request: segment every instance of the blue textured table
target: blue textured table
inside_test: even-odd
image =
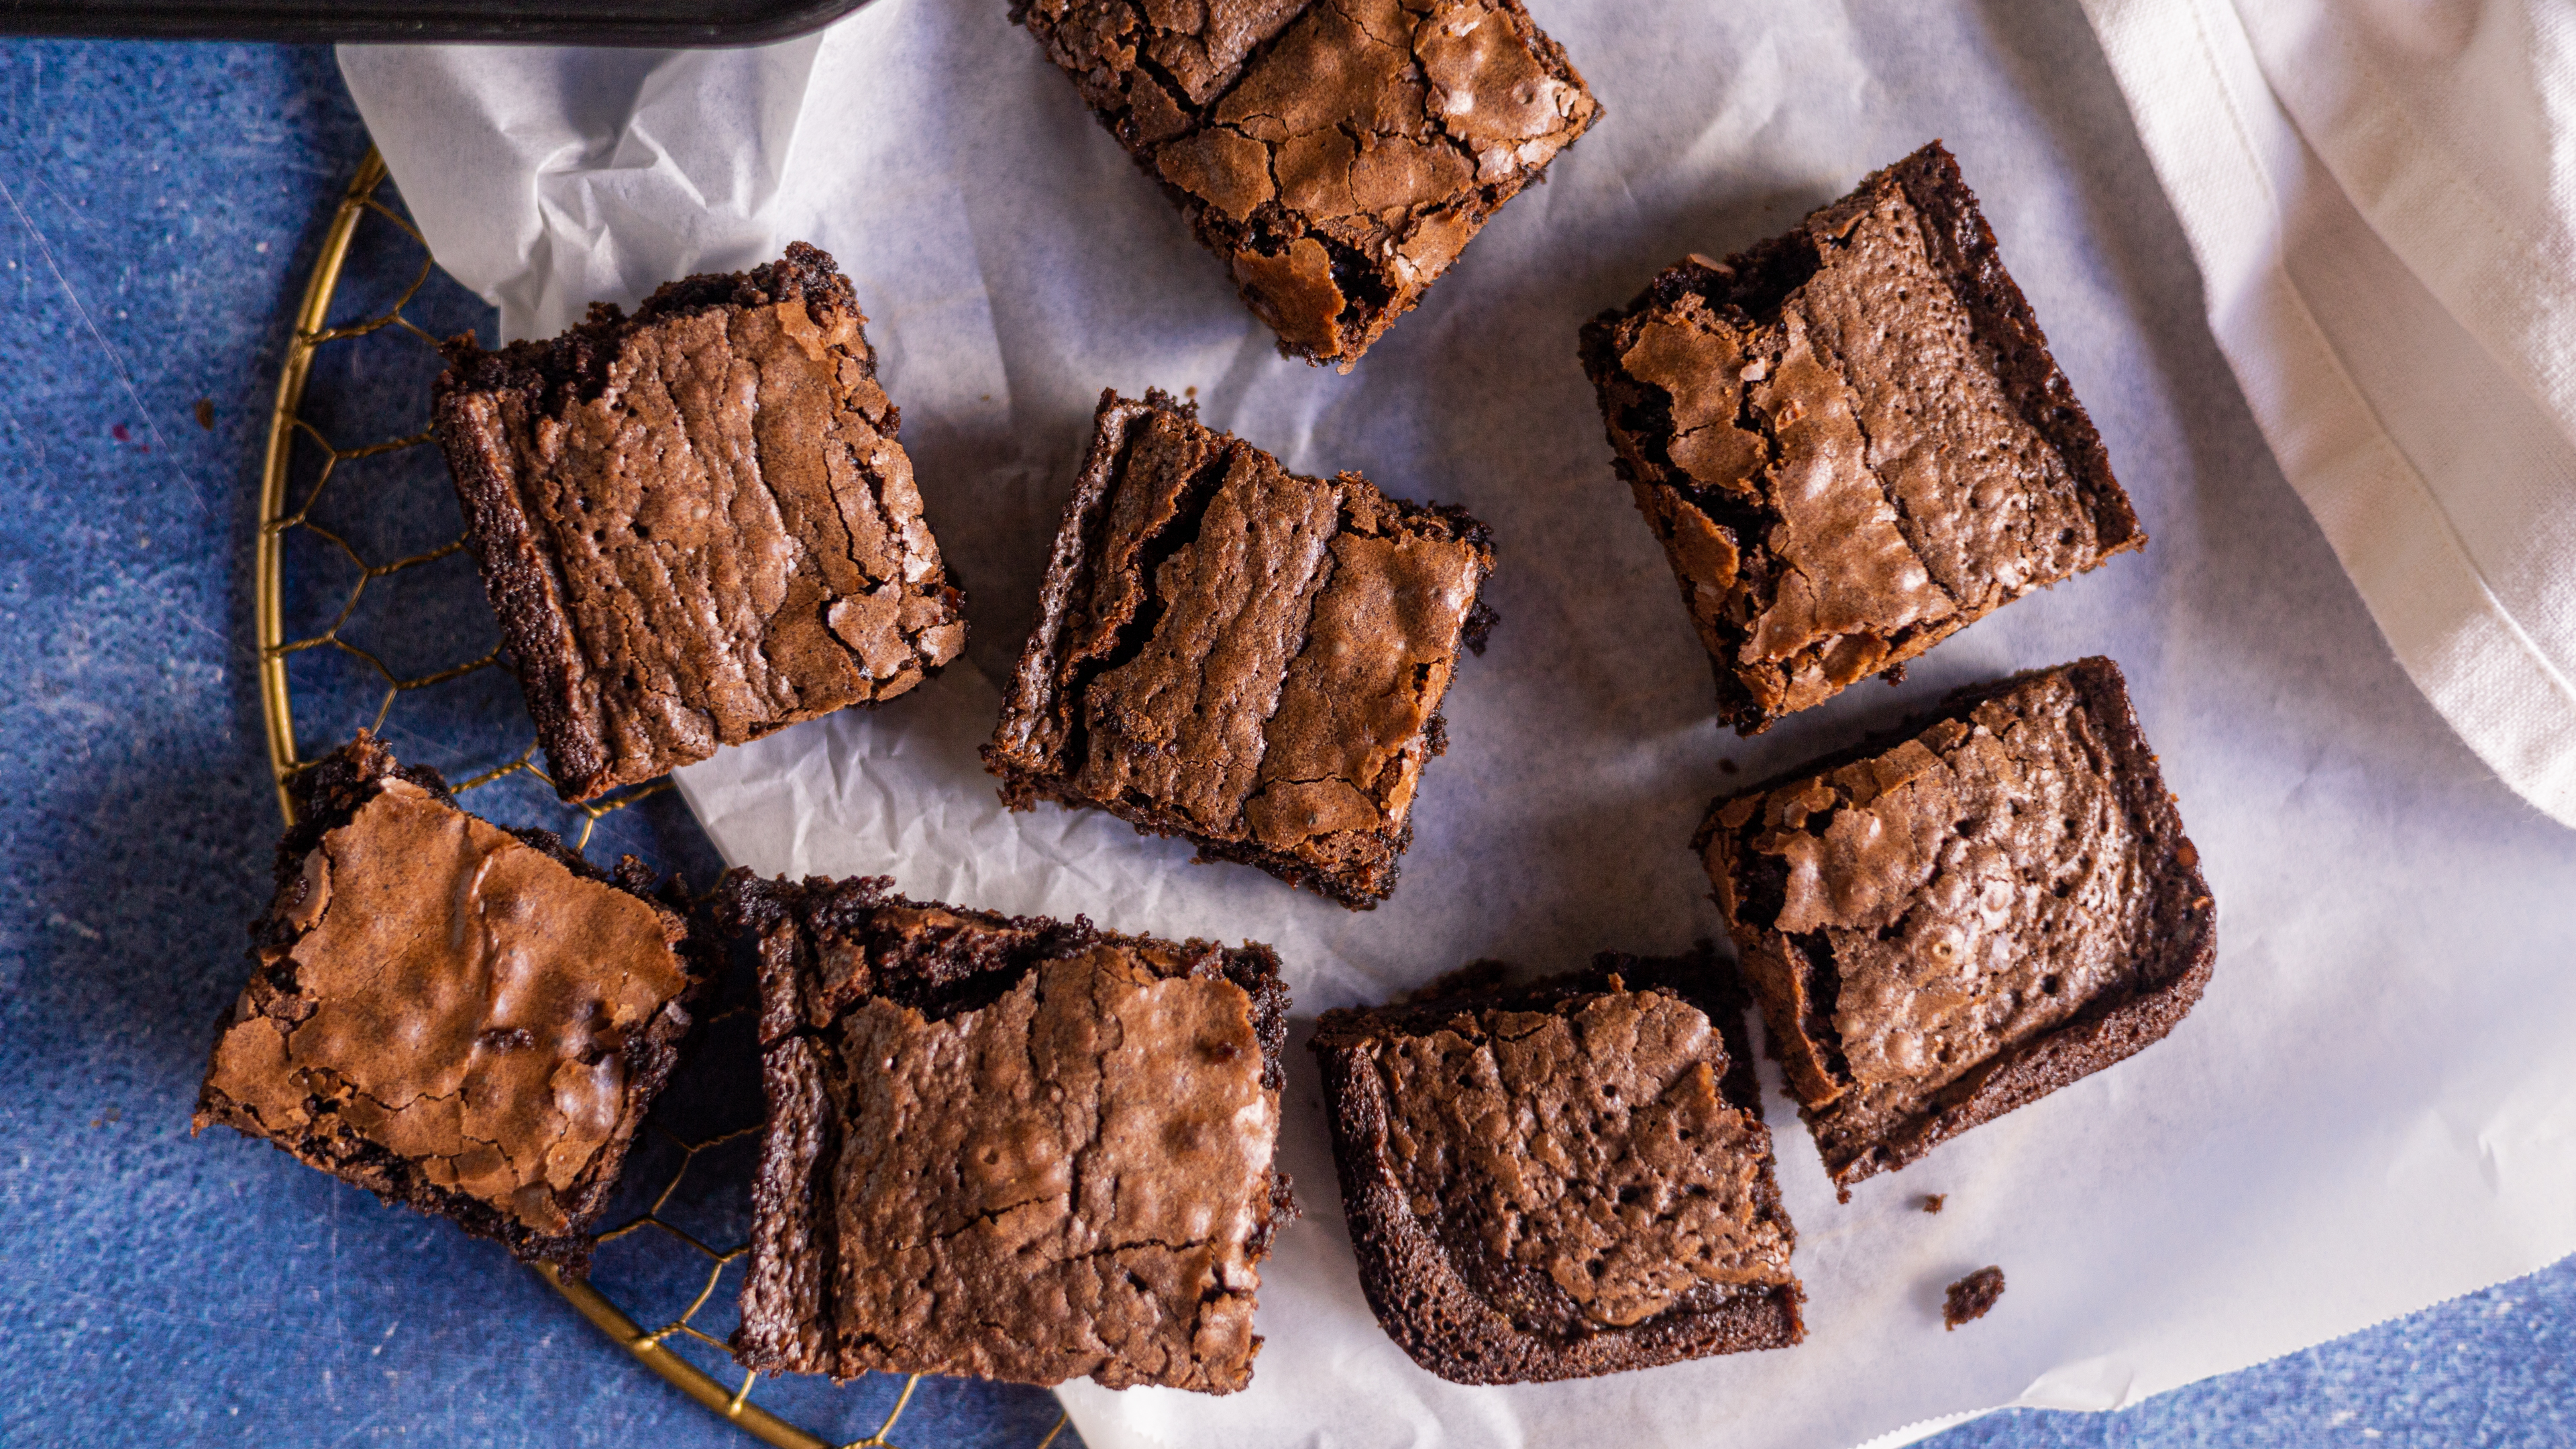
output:
[[[11,685],[0,703],[0,1109],[0,1439],[12,1444],[465,1442],[507,1445],[748,1443],[635,1365],[498,1249],[397,1212],[225,1131],[191,1142],[185,1129],[214,1016],[241,986],[243,925],[262,905],[278,817],[265,766],[250,616],[258,460],[289,319],[331,206],[367,144],[325,51],[271,48],[24,44],[0,51],[0,656]],[[2561,1445],[2576,1442],[2576,1263],[2113,1416],[2009,1413],[1950,1432],[1943,1446],[2145,1444]],[[1029,1391],[933,1380],[915,1400],[896,1439],[908,1445],[1032,1446],[1055,1417],[1051,1398]],[[686,815],[666,796],[620,821],[621,843],[695,873],[711,864]],[[891,1392],[798,1385],[781,1406],[818,1429],[865,1435]],[[2089,129],[2127,127],[2106,77],[2077,75],[2056,87]]]

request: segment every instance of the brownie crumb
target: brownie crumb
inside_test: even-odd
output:
[[[1921,1201],[1920,1208],[1923,1213],[1935,1215],[1940,1214],[1944,1209],[1946,1201],[1946,1194],[1926,1194]]]
[[[1992,1309],[2005,1290],[2005,1277],[1999,1266],[1988,1265],[1948,1285],[1943,1308],[1945,1331],[1954,1330],[1961,1325],[1983,1317]]]
[[[214,427],[214,408],[210,399],[200,398],[194,404],[194,416],[201,429],[212,431]]]

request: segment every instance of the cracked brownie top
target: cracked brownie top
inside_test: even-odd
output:
[[[1597,970],[1517,992],[1492,991],[1426,1004],[1325,1014],[1312,1044],[1323,1061],[1339,1168],[1369,1298],[1390,1334],[1429,1370],[1462,1383],[1523,1382],[1617,1371],[1706,1354],[1796,1342],[1800,1291],[1789,1265],[1795,1237],[1773,1185],[1771,1149],[1750,1067],[1707,1010],[1654,981],[1663,974],[1713,985],[1714,960],[1705,956],[1667,963],[1608,957]]]
[[[1950,156],[1936,142],[1811,215],[1796,231],[1719,263],[1695,257],[1664,273],[1629,307],[1586,326],[1583,346],[1621,474],[1664,546],[1695,624],[1716,665],[1722,715],[1746,734],[1820,701],[1867,674],[1891,669],[2016,596],[2088,569],[2146,541],[2091,424],[2054,361]]]
[[[1392,890],[1423,762],[1444,747],[1437,715],[1461,647],[1476,647],[1477,596],[1492,561],[1482,528],[1462,512],[1393,501],[1355,473],[1324,479],[1291,474],[1260,449],[1197,423],[1194,410],[1156,391],[1140,403],[1104,393],[1090,455],[1059,534],[1034,629],[986,760],[1005,779],[1004,798],[1020,809],[1040,797],[1105,807],[1145,829],[1189,837],[1210,857],[1248,861],[1353,905],[1372,904]]]
[[[1518,0],[1023,0],[1014,10],[1141,166],[1164,184],[1207,247],[1227,260],[1246,304],[1278,333],[1283,351],[1348,368],[1395,318],[1410,310],[1490,216],[1598,118],[1600,108],[1558,46],[1538,30]]]
[[[2090,659],[1961,694],[1904,737],[1817,764],[1714,804],[1699,839],[1720,906],[1770,1025],[1774,1046],[1838,1185],[1905,1165],[1945,1138],[2119,1059],[2165,1034],[2198,998],[2214,953],[2214,917],[2205,881],[2110,660]]]
[[[505,1240],[522,1256],[579,1265],[589,1252],[585,1229],[603,1203],[644,1109],[667,1071],[701,972],[690,963],[686,919],[640,890],[641,869],[629,860],[624,880],[604,879],[541,832],[517,836],[456,809],[435,772],[401,770],[386,749],[363,734],[308,776],[308,819],[282,846],[276,903],[255,930],[255,975],[225,1020],[210,1062],[195,1126],[224,1122],[350,1181]]]
[[[1274,1161],[1287,998],[1270,951],[1101,933],[1086,923],[1003,917],[901,899],[884,878],[762,882],[738,870],[725,886],[725,918],[759,949],[764,1077],[771,1117],[755,1182],[756,1221],[736,1355],[761,1371],[952,1373],[1049,1385],[1085,1375],[1113,1388],[1153,1383],[1221,1394],[1245,1387],[1260,1340],[1252,1331],[1259,1262],[1295,1207]]]
[[[962,651],[967,627],[898,437],[899,414],[878,385],[853,290],[825,253],[798,242],[782,260],[742,274],[700,276],[663,286],[630,317],[605,304],[564,336],[483,352],[468,337],[452,340],[436,391],[436,426],[468,520],[469,537],[561,794],[574,801],[647,779],[808,718],[902,694]]]

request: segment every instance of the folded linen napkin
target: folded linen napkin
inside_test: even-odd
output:
[[[2285,474],[2312,511],[2407,673],[2466,742],[2507,784],[2559,822],[2576,827],[2576,10],[2539,0],[2083,0],[2200,266],[2210,326]]]

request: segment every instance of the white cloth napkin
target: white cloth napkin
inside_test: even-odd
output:
[[[2576,7],[2545,0],[2083,0],[2204,276],[2208,321],[2283,471],[2311,509],[2407,672],[2475,752],[2518,792],[2561,823],[2576,826],[2576,212]]]

